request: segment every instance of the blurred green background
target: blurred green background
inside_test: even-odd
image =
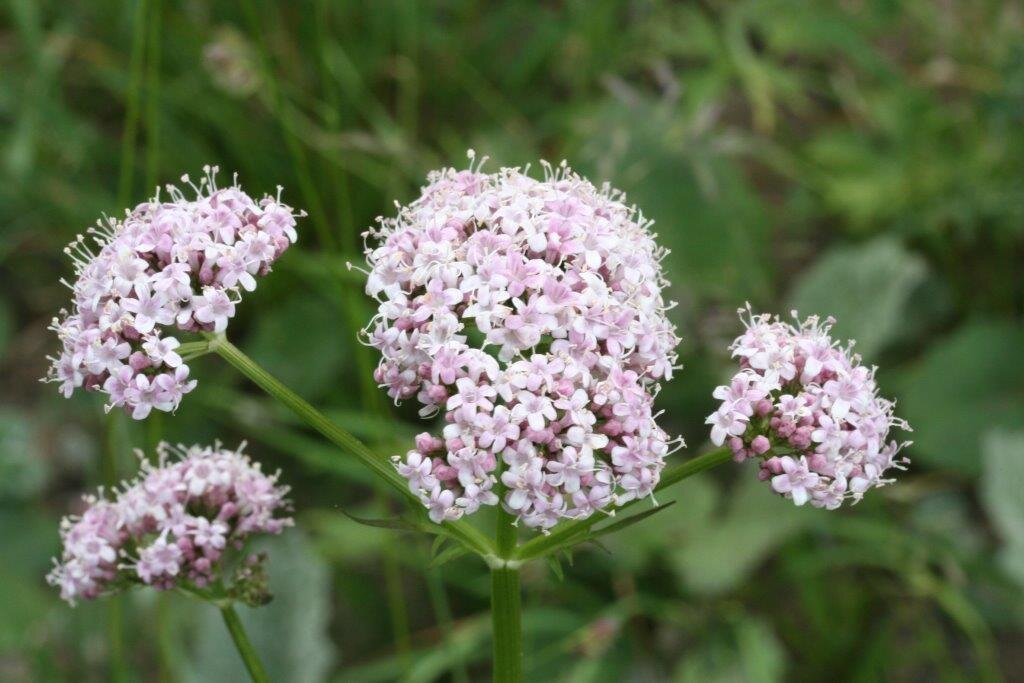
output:
[[[368,375],[375,360],[353,338],[370,311],[347,261],[358,257],[364,226],[415,195],[427,169],[464,162],[469,146],[492,157],[491,167],[565,158],[596,182],[610,180],[653,217],[665,245],[686,367],[659,397],[666,429],[687,436],[691,455],[704,447],[712,387],[730,374],[725,346],[738,331],[737,306],[836,314],[839,334],[852,337],[915,430],[911,469],[898,483],[837,514],[795,507],[771,495],[750,467],[726,466],[669,492],[677,505],[560,567],[531,566],[524,577],[528,676],[544,681],[1022,680],[1024,641],[1024,10],[1020,2],[947,0],[519,2],[366,0],[361,2],[8,0],[0,16],[0,537],[0,680],[241,680],[241,668],[213,608],[149,591],[69,609],[41,579],[58,547],[57,522],[99,480],[100,452],[113,447],[125,477],[135,470],[131,449],[157,440],[250,442],[250,450],[294,487],[298,529],[270,542],[275,603],[245,617],[275,681],[479,680],[489,676],[488,578],[482,564],[466,558],[429,568],[429,541],[350,521],[398,512],[358,466],[297,425],[216,358],[204,358],[192,368],[200,383],[176,415],[142,425],[103,417],[99,395],[60,399],[53,386],[37,383],[57,343],[45,326],[66,300],[63,244],[105,212],[114,214],[205,163],[217,164],[255,194],[286,186],[285,200],[309,211],[299,242],[243,304],[230,332],[238,345],[385,455],[404,451],[417,426],[414,408],[392,408]]]

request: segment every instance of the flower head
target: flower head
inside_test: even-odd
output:
[[[754,315],[749,308],[739,310],[747,329],[730,347],[741,368],[728,384],[717,388],[713,394],[722,404],[706,421],[711,427],[711,439],[719,447],[727,442],[737,459],[761,458],[761,479],[769,481],[773,490],[801,505],[809,501],[813,506],[835,509],[848,499],[859,502],[866,490],[892,482],[883,476],[889,468],[903,469],[908,461],[898,453],[905,445],[888,439],[891,427],[909,431],[909,424],[893,415],[894,403],[879,396],[872,369],[861,365],[860,356],[852,352],[852,343],[843,348],[829,336],[833,319],[822,321],[815,315],[791,325],[767,314]]]
[[[288,511],[287,487],[277,486],[277,475],[267,475],[242,452],[242,447],[233,451],[216,446],[173,447],[160,443],[156,466],[141,458],[142,474],[115,492],[113,499],[101,496],[86,496],[86,509],[80,516],[66,518],[61,522],[62,556],[46,579],[60,589],[62,598],[73,604],[77,599],[90,599],[141,582],[164,590],[178,586],[204,587],[221,578],[224,553],[241,548],[248,537],[260,533],[278,534],[293,521],[280,513]],[[249,591],[253,586],[238,587]]]
[[[431,173],[420,197],[369,232],[367,293],[379,301],[378,313],[365,331],[368,343],[383,354],[375,378],[395,401],[415,397],[422,405],[422,416],[443,415],[443,440],[423,435],[405,458],[395,457],[396,466],[436,521],[456,519],[485,505],[497,505],[499,477],[504,491],[502,504],[528,526],[546,528],[565,518],[581,519],[604,507],[651,494],[674,442],[655,423],[652,405],[661,380],[670,378],[676,362],[677,337],[661,293],[667,285],[659,264],[665,253],[654,240],[649,221],[618,192],[606,186],[599,189],[564,165],[545,168],[543,181],[512,167],[483,174],[472,153],[469,170],[445,169]]]
[[[224,331],[244,291],[253,291],[257,277],[268,273],[274,261],[296,240],[295,219],[300,215],[271,195],[256,202],[237,185],[218,189],[215,179],[217,168],[205,167],[206,176],[195,186],[186,175],[181,179],[195,191],[195,199],[188,200],[177,187],[167,185],[168,199],[157,196],[127,212],[122,220],[106,219],[79,237],[65,250],[73,259],[77,278],[72,285],[72,308],[53,320],[52,327],[63,345],[45,380],[59,383],[61,393],[69,398],[77,388],[106,392],[110,407],[122,407],[136,419],[143,419],[154,409],[171,412],[197,383],[189,377],[189,367],[176,350],[180,344],[177,332]]]

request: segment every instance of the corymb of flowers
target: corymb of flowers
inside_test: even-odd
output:
[[[168,198],[157,196],[127,212],[123,219],[104,219],[64,250],[72,257],[77,280],[69,286],[73,293],[71,312],[64,311],[51,325],[63,345],[45,380],[59,383],[61,392],[68,398],[78,387],[107,393],[110,407],[122,407],[136,419],[143,419],[154,409],[171,413],[196,383],[189,379],[189,368],[177,350],[181,342],[172,332],[223,332],[234,313],[242,291],[254,291],[257,277],[268,273],[273,263],[296,239],[296,218],[301,215],[280,201],[280,193],[256,201],[235,184],[218,189],[215,178],[218,168],[204,167],[205,176],[196,186],[187,175],[181,179],[196,195],[188,200],[178,187],[167,185]]]
[[[63,554],[47,578],[68,602],[92,598],[141,583],[162,589],[179,588],[202,588],[223,580],[224,553],[240,550],[252,534],[277,534],[293,523],[290,517],[280,515],[291,508],[285,497],[289,488],[277,485],[277,475],[267,475],[239,449],[233,451],[216,446],[173,447],[162,443],[158,448],[158,465],[142,460],[142,471],[138,479],[115,491],[115,498],[86,496],[87,507],[81,516],[65,518],[61,526]],[[260,557],[255,555],[243,558],[235,567],[230,589],[235,597],[256,605],[268,598]]]
[[[431,173],[420,197],[365,234],[378,245],[366,250],[369,267],[367,292],[379,301],[379,311],[365,331],[369,343],[383,354],[375,378],[396,401],[416,396],[424,417],[441,412],[446,423],[440,437],[422,433],[405,457],[394,457],[396,466],[437,522],[455,519],[500,501],[527,526],[547,529],[562,519],[582,519],[601,509],[653,493],[667,454],[683,442],[670,438],[656,424],[652,406],[661,380],[671,378],[679,339],[667,316],[661,261],[666,252],[656,244],[650,222],[617,191],[605,186],[599,189],[563,164],[555,169],[544,163],[544,181],[514,167],[484,174],[471,151],[469,170],[442,169]]]
[[[739,309],[747,330],[730,346],[741,367],[728,385],[717,387],[713,396],[721,401],[720,408],[707,419],[715,445],[729,444],[737,460],[761,458],[759,477],[770,482],[772,489],[800,506],[808,502],[817,507],[835,509],[848,499],[858,502],[867,490],[893,482],[883,477],[890,468],[904,469],[908,461],[898,454],[906,444],[888,440],[891,427],[909,431],[909,424],[893,415],[894,403],[879,396],[873,368],[865,367],[849,343],[845,348],[829,336],[834,319],[821,320],[815,316],[789,324],[767,314],[755,315],[748,309]]]

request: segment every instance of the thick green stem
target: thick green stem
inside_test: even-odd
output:
[[[251,678],[254,683],[269,683],[270,680],[265,671],[250,640],[245,632],[243,625],[233,607],[229,604],[220,606],[221,614],[230,634]]]
[[[510,566],[508,561],[516,551],[518,529],[513,523],[515,518],[499,504],[496,527],[496,546],[499,559],[492,562],[491,576],[493,639],[493,680],[497,682],[517,682],[523,679],[523,644],[522,640],[520,578],[518,565]]]
[[[355,437],[335,424],[248,357],[222,336],[211,336],[208,350],[216,352],[273,398],[289,409],[304,422],[340,448],[354,456],[398,493],[420,505],[420,501],[409,489],[406,482],[387,460],[376,455],[364,444]],[[473,551],[485,556],[493,553],[492,544],[481,532],[463,520],[445,523],[444,527],[447,532],[458,539]]]
[[[129,680],[129,669],[126,657],[124,639],[124,607],[125,595],[115,595],[109,600],[108,611],[108,631],[110,654],[111,680],[117,683]],[[102,460],[101,464],[103,484],[108,491],[115,489],[119,482],[117,455],[120,446],[119,437],[123,416],[115,414],[111,416],[106,425],[106,438],[101,456]]]
[[[493,682],[498,683],[520,683],[523,679],[523,648],[521,616],[520,574],[518,568],[511,568],[507,566],[497,567],[491,569],[491,601],[493,632]]]

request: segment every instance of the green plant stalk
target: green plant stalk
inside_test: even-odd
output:
[[[269,679],[259,659],[255,650],[245,631],[242,623],[232,605],[228,603],[219,606],[225,624],[253,682],[258,683],[269,683]]]
[[[285,143],[298,177],[300,190],[309,208],[312,222],[322,248],[330,255],[338,251],[338,242],[331,228],[324,204],[314,182],[309,162],[301,141],[296,134],[292,114],[273,69],[269,52],[265,44],[263,24],[254,4],[249,0],[242,0],[243,10],[257,45],[260,71],[266,84],[266,107],[280,124]],[[410,636],[399,567],[396,558],[397,548],[391,547],[392,541],[389,537],[383,558],[386,593],[397,649],[402,654],[410,650]],[[347,181],[339,186],[336,166],[332,163],[329,170],[332,183],[336,189],[340,220],[343,226],[351,224],[347,200]],[[359,321],[355,293],[338,280],[338,293],[346,318],[358,327]],[[327,6],[321,1],[315,4],[317,48],[323,58],[327,26]],[[362,380],[364,400],[379,413],[385,414],[375,387]],[[372,378],[372,367],[368,366],[360,346],[356,355],[356,363],[360,378]],[[332,126],[337,124],[337,102],[324,77],[325,91],[331,101],[333,117]],[[343,233],[344,252],[351,248],[351,240]]]
[[[565,523],[555,527],[550,534],[537,537],[519,547],[512,557],[517,560],[524,561],[540,557],[578,536],[584,536],[591,527],[601,521],[597,515],[587,519]],[[664,470],[655,492],[660,491],[698,473],[728,461],[732,458],[732,451],[727,447],[720,447],[682,463],[668,467]],[[614,509],[616,513],[635,505],[641,499],[636,499]]]
[[[507,566],[495,567],[491,569],[491,602],[493,633],[493,671],[492,676],[494,683],[520,683],[523,679],[523,648],[521,614],[520,574],[519,569]]]
[[[523,649],[521,615],[521,590],[518,564],[510,564],[508,560],[513,557],[516,549],[518,528],[514,525],[515,518],[499,504],[495,531],[498,560],[492,561],[491,572],[491,599],[493,634],[493,681],[505,683],[522,681],[523,675]],[[499,489],[499,497],[504,492]]]
[[[520,573],[518,568],[505,567],[491,570],[491,601],[493,632],[493,682],[498,683],[520,683],[523,679],[523,649],[521,615]]]
[[[209,335],[209,350],[217,353],[236,369],[327,439],[345,451],[353,455],[401,496],[421,506],[419,499],[409,490],[407,484],[387,460],[376,455],[358,439],[331,421],[247,356],[222,336]],[[464,544],[471,550],[485,557],[493,556],[494,546],[480,531],[463,520],[443,524],[446,532]]]
[[[110,654],[111,680],[117,683],[129,680],[129,669],[125,655],[124,636],[124,595],[111,596],[108,605],[108,634]],[[110,491],[117,486],[119,479],[117,463],[118,435],[122,419],[122,415],[116,414],[109,417],[106,426],[106,439],[101,456],[101,474],[105,488]]]

